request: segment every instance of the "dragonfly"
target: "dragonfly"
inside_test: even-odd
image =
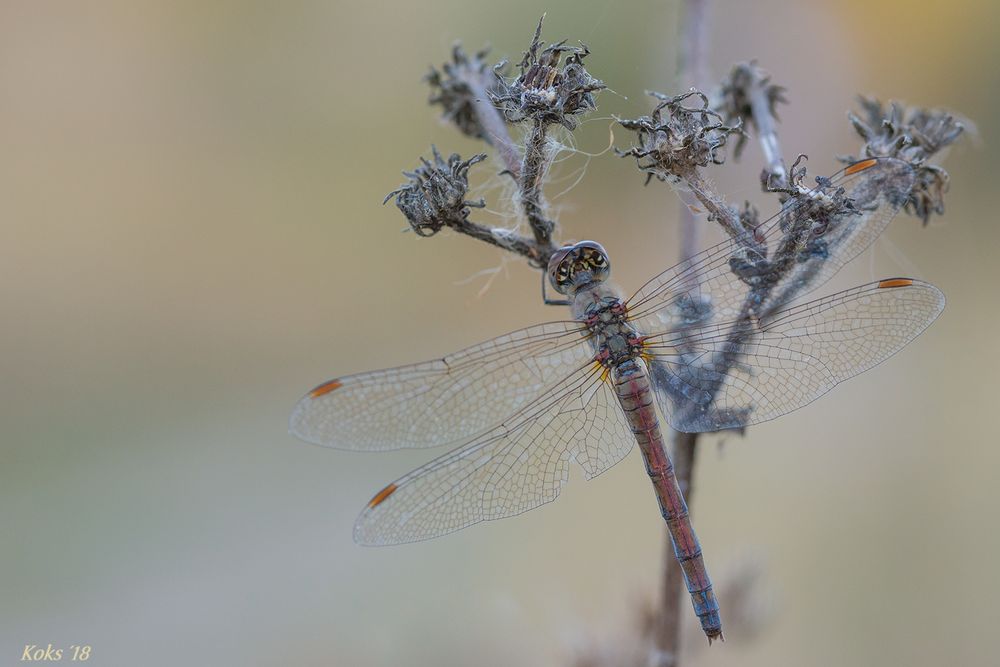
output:
[[[307,442],[346,450],[371,451],[452,446],[446,453],[385,486],[366,504],[354,527],[354,541],[364,545],[389,545],[434,538],[480,522],[514,516],[554,500],[568,479],[571,461],[590,479],[611,468],[638,445],[698,619],[710,643],[723,635],[718,602],[667,451],[662,421],[684,433],[738,429],[769,420],[809,404],[839,383],[884,361],[918,336],[944,309],[944,295],[934,286],[913,278],[887,278],[798,305],[794,299],[826,282],[840,267],[870,246],[904,205],[915,179],[911,166],[893,158],[874,158],[851,164],[803,196],[788,199],[779,212],[753,230],[759,249],[730,238],[653,277],[628,299],[609,282],[611,267],[607,252],[597,242],[585,241],[562,247],[550,258],[546,278],[570,308],[571,318],[521,329],[432,361],[341,377],[319,384],[297,403],[290,420],[290,433]],[[831,213],[822,205],[836,195],[847,205]]]

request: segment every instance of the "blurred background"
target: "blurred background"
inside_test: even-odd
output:
[[[518,59],[543,11],[548,12],[543,38],[582,40],[593,50],[587,67],[610,87],[561,157],[548,190],[565,239],[595,238],[609,248],[618,282],[627,294],[677,258],[677,200],[665,185],[645,187],[633,164],[606,151],[613,114],[630,117],[649,112],[645,88],[675,93],[677,2],[449,2],[2,3],[0,9],[0,449],[0,664],[14,664],[27,644],[91,645],[94,665],[555,665],[615,652],[635,640],[641,607],[656,596],[664,531],[638,453],[589,484],[576,471],[559,501],[519,517],[402,548],[366,549],[351,542],[352,520],[375,490],[436,454],[430,450],[366,456],[312,447],[287,436],[287,416],[302,392],[334,376],[434,357],[521,326],[564,316],[540,305],[537,274],[486,245],[448,234],[418,240],[394,206],[379,204],[431,145],[469,155],[481,147],[440,122],[420,78],[458,40]],[[702,439],[693,512],[710,568],[719,582],[757,569],[755,630],[707,650],[694,638],[686,665],[996,665],[1000,596],[996,427],[988,419],[1000,394],[995,346],[999,320],[994,126],[1000,111],[1000,7],[991,2],[849,2],[712,3],[711,78],[720,80],[733,62],[755,58],[788,90],[779,130],[786,159],[807,152],[814,174],[836,170],[835,155],[856,152],[859,142],[845,119],[857,92],[954,109],[979,125],[944,160],[953,180],[946,214],[927,227],[901,214],[880,242],[823,291],[901,273],[934,281],[949,297],[943,317],[904,352],[804,409],[735,437]],[[749,198],[770,213],[776,204],[758,193],[759,149],[752,143],[742,157],[711,174],[734,203]],[[490,205],[484,223],[511,224],[493,167],[482,164],[472,175]]]

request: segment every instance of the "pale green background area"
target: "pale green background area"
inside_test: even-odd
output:
[[[632,638],[636,607],[657,587],[663,531],[638,453],[590,484],[575,472],[560,501],[515,519],[406,547],[366,550],[351,542],[351,522],[370,494],[435,452],[359,455],[307,446],[286,435],[288,411],[305,389],[336,375],[429,358],[536,321],[565,316],[539,304],[537,275],[490,247],[450,235],[417,240],[396,209],[379,203],[431,144],[470,155],[480,147],[438,122],[419,77],[459,38],[518,58],[542,10],[548,11],[546,37],[583,39],[594,53],[587,63],[611,88],[575,139],[581,152],[607,148],[611,114],[636,116],[649,110],[644,88],[674,92],[676,3],[517,2],[420,3],[3,3],[0,14],[0,439],[0,664],[15,664],[25,644],[91,644],[93,665],[549,665]],[[819,174],[859,146],[844,117],[858,91],[959,110],[980,125],[981,137],[963,141],[946,159],[953,178],[947,214],[926,228],[904,216],[828,290],[900,273],[932,280],[949,296],[943,318],[900,355],[798,412],[737,437],[703,439],[694,520],[717,581],[752,558],[766,567],[761,595],[772,616],[759,638],[698,650],[699,665],[996,665],[1000,550],[997,421],[998,246],[995,125],[999,106],[997,7],[989,2],[716,3],[711,25],[713,78],[735,61],[756,58],[789,90],[780,133],[787,158],[803,151]],[[617,280],[627,293],[676,258],[676,199],[666,186],[645,188],[629,161],[564,153],[551,190],[564,238],[596,238],[610,250]],[[756,191],[761,156],[756,145],[714,176],[732,200],[774,205]],[[499,188],[483,187],[493,211],[505,211]],[[485,294],[478,271],[504,266]],[[474,171],[477,184],[497,183],[488,165]],[[579,186],[555,198],[584,168]]]

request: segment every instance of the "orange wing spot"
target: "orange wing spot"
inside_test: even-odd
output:
[[[851,175],[867,169],[875,165],[879,161],[873,158],[857,162],[848,166],[843,173],[846,175]]]
[[[384,502],[386,499],[396,491],[398,487],[395,483],[392,483],[380,491],[372,498],[368,504],[368,508],[372,509]]]
[[[883,280],[878,283],[878,288],[893,288],[911,286],[914,281],[910,279],[899,278]]]
[[[338,379],[334,379],[318,386],[309,392],[310,397],[317,398],[333,391],[342,386],[342,384]]]

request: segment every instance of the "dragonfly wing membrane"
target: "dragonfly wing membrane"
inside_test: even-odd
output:
[[[768,307],[773,310],[825,283],[842,267],[870,247],[886,228],[905,203],[915,181],[915,173],[909,165],[897,160],[875,160],[871,165],[858,172],[852,172],[846,177],[851,179],[844,187],[856,212],[834,217],[827,226],[796,248],[796,255],[793,267],[775,287],[768,302]]]
[[[568,477],[571,459],[582,465],[588,478],[603,472],[625,457],[635,442],[614,395],[598,369],[587,365],[564,377],[553,391],[487,433],[396,480],[373,498],[356,521],[354,536],[357,542],[367,545],[384,545],[418,541],[449,533],[476,523],[512,516],[556,499]]]
[[[748,320],[685,330],[651,339],[651,374],[657,399],[672,428],[692,432],[739,428],[772,419],[808,404],[843,381],[877,365],[904,347],[932,323],[944,308],[944,295],[932,285],[911,279],[892,279],[861,286],[801,305],[781,310],[760,320]]]
[[[782,278],[768,289],[765,302],[756,308],[762,313],[776,309],[826,282],[845,264],[865,250],[877,239],[905,202],[914,182],[914,171],[907,163],[891,158],[877,158],[863,170],[847,168],[813,191],[817,198],[840,192],[852,202],[851,206],[818,222],[813,195],[804,195],[791,200],[773,217],[759,225],[755,232],[770,250],[766,261],[776,266],[790,261],[791,267],[782,273]],[[732,321],[740,316],[746,306],[750,285],[734,271],[734,264],[749,265],[752,253],[732,239],[727,239],[654,277],[627,301],[629,312],[640,331],[651,334],[681,327]],[[787,229],[797,223],[806,233],[796,236],[793,242],[785,244]]]
[[[586,330],[577,322],[553,322],[516,331],[434,361],[348,376],[321,384],[303,397],[295,407],[290,422],[290,431],[299,438],[315,444],[350,450],[375,451],[436,446],[461,442],[491,428],[547,391],[567,368],[573,368],[592,358],[593,352],[582,333]]]

